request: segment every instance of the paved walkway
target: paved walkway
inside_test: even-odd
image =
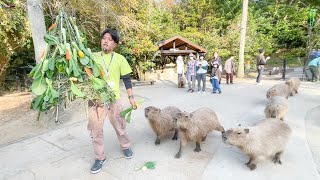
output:
[[[189,143],[180,159],[175,159],[174,155],[178,150],[179,142],[170,140],[170,137],[162,141],[160,146],[154,146],[155,136],[143,114],[144,107],[151,105],[163,108],[170,105],[174,105],[186,111],[192,111],[200,107],[210,107],[216,111],[223,126],[227,129],[239,125],[249,125],[263,118],[263,110],[267,100],[265,96],[267,89],[280,81],[273,80],[263,80],[261,86],[255,85],[253,80],[239,80],[233,85],[222,84],[222,94],[211,94],[210,82],[207,86],[208,91],[204,94],[186,93],[186,89],[177,89],[175,83],[170,81],[158,81],[155,85],[137,86],[134,90],[137,99],[146,99],[142,107],[134,112],[132,123],[127,125],[129,134],[133,143],[134,157],[131,161],[124,158],[116,139],[116,135],[110,124],[106,120],[105,127],[105,146],[108,160],[100,173],[92,175],[89,171],[93,161],[93,154],[89,133],[86,129],[86,121],[84,109],[79,108],[79,112],[74,113],[71,118],[81,119],[81,121],[73,124],[69,124],[59,129],[12,144],[0,147],[0,179],[15,179],[19,180],[40,179],[129,179],[213,179],[217,180],[240,179],[296,180],[305,179],[316,180],[320,178],[316,165],[319,161],[320,143],[319,138],[320,84],[313,84],[309,82],[303,82],[300,90],[300,94],[289,99],[289,112],[285,120],[293,130],[293,135],[285,152],[282,159],[284,165],[276,165],[270,162],[260,163],[255,171],[250,171],[244,164],[248,159],[239,150],[223,144],[221,140],[221,134],[217,132],[211,132],[205,142],[201,144],[202,151],[198,153],[193,152],[194,143]],[[133,170],[147,161],[157,161],[156,170],[140,171]]]

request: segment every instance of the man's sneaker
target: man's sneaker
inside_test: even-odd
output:
[[[262,85],[262,83],[258,82],[260,83],[256,83],[256,85]]]
[[[123,151],[125,156],[127,159],[131,159],[133,156],[133,152],[129,147],[128,149],[124,149]]]
[[[199,93],[201,93],[201,91],[196,92]]]
[[[205,93],[205,91],[202,91],[202,93]]]
[[[192,89],[190,89],[186,92],[188,92],[192,91]]]
[[[106,161],[106,159],[102,160],[95,160],[95,161],[92,167],[91,168],[91,173],[95,174],[96,173],[100,172],[101,169],[103,165]]]

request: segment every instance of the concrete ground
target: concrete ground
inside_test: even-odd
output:
[[[266,76],[262,85],[255,85],[254,80],[250,79],[236,80],[234,85],[227,85],[222,81],[222,94],[211,94],[211,84],[207,82],[207,92],[203,94],[187,93],[187,89],[178,89],[173,81],[158,81],[153,85],[133,87],[136,99],[144,99],[145,101],[140,108],[133,113],[131,123],[126,125],[132,141],[132,148],[134,152],[134,158],[129,160],[125,159],[119,147],[115,132],[112,128],[111,124],[106,121],[104,134],[105,138],[105,149],[107,156],[107,162],[103,167],[100,173],[94,175],[90,173],[90,168],[94,160],[92,147],[89,133],[86,129],[87,121],[83,107],[79,107],[79,111],[72,114],[71,119],[82,119],[74,123],[70,123],[58,129],[11,144],[0,146],[0,179],[15,179],[19,180],[40,179],[121,179],[205,179],[226,180],[235,178],[239,179],[298,180],[302,179],[315,180],[320,179],[319,171],[320,167],[320,83],[302,82],[298,95],[289,98],[289,111],[285,119],[294,132],[282,157],[282,165],[275,164],[270,161],[260,163],[255,171],[251,171],[243,164],[249,159],[237,149],[222,143],[220,132],[211,132],[201,146],[202,151],[198,153],[194,152],[195,143],[191,142],[186,147],[180,159],[175,159],[174,155],[178,152],[179,142],[171,140],[171,135],[161,141],[160,145],[154,146],[155,137],[143,113],[145,107],[152,105],[162,108],[171,105],[177,106],[186,111],[192,111],[201,107],[210,107],[217,112],[220,122],[227,130],[240,124],[244,126],[252,124],[264,118],[263,110],[267,101],[265,94],[268,89],[275,84],[284,81],[278,80],[268,80]],[[142,166],[147,161],[156,161],[156,169],[144,171],[135,171],[135,168]]]

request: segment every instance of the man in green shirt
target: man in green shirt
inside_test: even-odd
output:
[[[120,88],[120,78],[122,78],[126,88],[128,96],[128,99],[132,107],[135,109],[137,108],[136,103],[133,96],[132,89],[132,85],[130,77],[130,74],[132,71],[126,59],[121,55],[113,51],[119,42],[119,36],[116,30],[107,29],[102,32],[101,38],[101,45],[102,51],[98,53],[94,53],[97,62],[103,67],[104,77],[105,80],[112,89],[116,96],[116,100],[114,103],[107,107],[103,104],[99,103],[95,101],[89,101],[89,117],[88,128],[91,132],[91,137],[93,141],[94,152],[95,156],[95,161],[91,169],[91,173],[98,173],[101,169],[103,165],[106,161],[106,157],[104,151],[104,139],[103,132],[104,120],[107,115],[115,130],[121,147],[126,158],[129,159],[133,157],[133,153],[130,147],[130,141],[126,129],[126,120],[119,115],[122,110]]]

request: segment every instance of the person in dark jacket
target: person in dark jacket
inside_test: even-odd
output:
[[[265,58],[264,55],[265,52],[264,49],[260,49],[259,52],[259,54],[256,59],[257,61],[257,67],[258,75],[256,79],[257,86],[258,85],[262,84],[260,83],[263,71],[267,61],[270,57]]]

